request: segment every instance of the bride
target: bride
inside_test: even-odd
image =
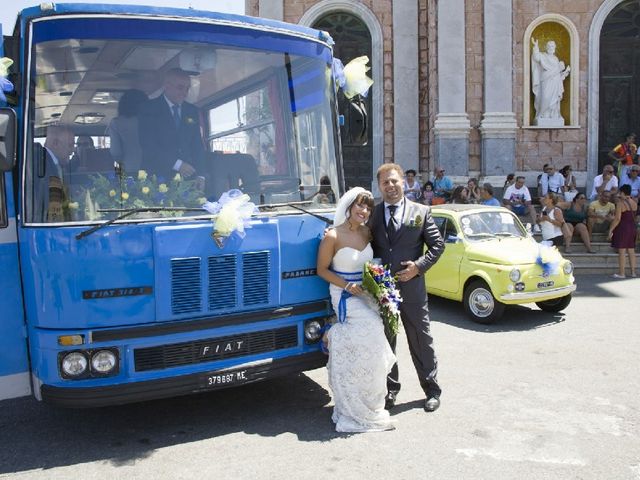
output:
[[[374,299],[360,287],[364,263],[373,260],[373,251],[370,242],[370,232],[366,224],[374,205],[372,194],[359,186],[348,191],[338,203],[334,220],[335,229],[329,230],[321,242],[319,247],[317,268],[318,275],[330,283],[330,293],[334,311],[339,312],[339,320],[326,334],[329,351],[328,371],[330,387],[333,393],[334,407],[332,418],[338,432],[365,432],[394,429],[389,414],[384,408],[387,390],[386,377],[395,362],[395,358],[384,334],[384,329]]]

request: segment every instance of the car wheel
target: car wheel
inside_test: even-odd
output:
[[[483,281],[477,280],[469,284],[465,290],[463,302],[465,310],[472,320],[481,324],[490,324],[501,317],[506,305],[496,300],[487,284]]]
[[[565,309],[570,303],[572,299],[571,293],[569,295],[562,297],[541,302],[536,302],[536,305],[542,310],[546,312],[556,313],[561,311]]]

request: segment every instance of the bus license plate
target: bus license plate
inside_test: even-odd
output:
[[[235,385],[243,383],[249,379],[248,377],[247,370],[238,370],[236,371],[224,372],[202,376],[201,385],[205,388],[213,388],[225,386]]]
[[[540,282],[537,284],[537,288],[546,288],[551,287],[554,285],[554,281],[548,281],[544,282]]]

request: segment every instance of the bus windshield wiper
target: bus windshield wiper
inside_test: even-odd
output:
[[[207,212],[201,208],[170,207],[142,207],[140,208],[135,208],[120,210],[122,209],[100,209],[99,212],[120,212],[120,214],[114,218],[94,226],[76,235],[76,240],[79,240],[93,233],[118,221],[138,213],[145,212],[176,211],[202,211],[203,213]]]
[[[333,220],[318,214],[313,213],[308,210],[301,207],[301,205],[307,205],[313,202],[309,200],[307,201],[292,202],[280,203],[268,204],[256,205],[260,209],[273,209],[281,207],[290,207],[297,210],[315,217],[321,220],[329,225],[333,225]]]

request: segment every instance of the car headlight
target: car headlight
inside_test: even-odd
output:
[[[77,377],[81,375],[86,372],[88,364],[87,357],[83,353],[77,352],[72,352],[65,355],[62,360],[61,365],[62,370],[64,374],[70,377]]]
[[[573,266],[572,262],[568,261],[563,265],[563,272],[567,275],[571,274],[574,270],[574,266]]]
[[[519,269],[515,268],[514,268],[510,271],[509,276],[510,280],[514,283],[519,281],[521,277],[521,272]]]
[[[114,352],[110,350],[101,350],[94,352],[91,358],[91,364],[92,370],[98,373],[102,374],[106,374],[112,371],[116,367],[117,363],[117,358]]]

